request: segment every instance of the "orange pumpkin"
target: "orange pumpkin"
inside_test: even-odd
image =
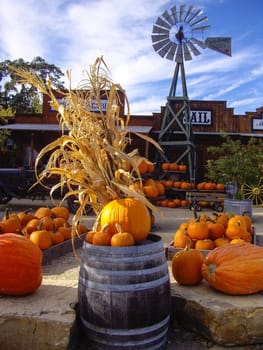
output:
[[[163,170],[169,170],[169,163],[162,163],[161,168]]]
[[[134,156],[134,161],[137,166],[140,173],[140,174],[144,174],[146,173],[148,168],[147,163],[147,159],[145,157],[137,156],[135,158]]]
[[[32,209],[29,209],[25,211],[18,212],[17,215],[21,222],[23,228],[24,227],[25,227],[29,221],[33,219],[34,217],[35,219],[35,217],[33,213],[31,213]]]
[[[40,207],[35,211],[34,216],[39,219],[40,219],[44,217],[50,216],[51,218],[53,215],[53,213],[49,207]]]
[[[188,240],[187,244],[184,250],[178,252],[173,256],[172,263],[172,273],[174,278],[179,284],[184,285],[195,285],[200,283],[203,279],[202,274],[202,266],[204,258],[201,252],[195,249],[191,250],[190,247],[190,240]]]
[[[205,239],[209,237],[208,226],[206,222],[205,221],[201,221],[197,219],[189,222],[187,230],[188,234],[191,239]]]
[[[148,160],[146,161],[147,165],[147,171],[145,172],[150,173],[154,172],[155,165],[154,164],[154,163]]]
[[[72,238],[72,227],[69,225],[66,225],[59,227],[58,230],[60,232],[63,234],[64,240],[68,240]]]
[[[183,164],[179,164],[178,166],[178,170],[184,172],[187,170],[187,165]]]
[[[112,237],[108,230],[106,230],[106,229],[108,225],[106,223],[102,228],[101,230],[94,231],[94,233],[92,237],[92,244],[98,245],[109,246],[111,243],[111,237]]]
[[[202,183],[198,183],[196,187],[197,187],[198,190],[204,190],[205,188],[205,184],[207,183],[204,182],[200,182]]]
[[[220,183],[217,183],[216,186],[216,190],[223,191],[225,190],[225,185]]]
[[[154,184],[155,185],[151,185],[143,186],[143,190],[146,197],[151,198],[155,198],[159,195],[159,191],[157,186]]]
[[[41,250],[28,239],[20,235],[11,233],[8,233],[0,235],[0,294],[13,295],[22,295],[32,293],[41,285],[42,279],[42,268],[41,264],[42,260],[42,255]]]
[[[226,230],[223,224],[216,222],[211,221],[207,221],[208,229],[208,234],[210,239],[214,240],[221,237],[225,234],[225,230]]]
[[[45,250],[51,247],[52,245],[52,240],[48,231],[47,230],[43,230],[39,229],[41,230],[34,231],[31,233],[29,239],[42,250]]]
[[[134,245],[134,240],[133,235],[132,235],[128,232],[123,232],[121,226],[117,224],[117,228],[118,232],[111,237],[111,246],[115,247],[132,246]]]
[[[130,198],[123,198],[114,200],[106,204],[101,211],[100,216],[100,226],[102,227],[106,224],[108,224],[111,235],[117,233],[116,223],[122,227],[123,231],[128,232],[132,234],[136,243],[139,242],[144,241],[147,237],[150,231],[151,225],[151,217],[149,211],[145,205],[138,199],[128,197]]]
[[[165,187],[162,183],[158,182],[157,181],[156,185],[158,189],[158,195],[162,196],[163,194],[164,196],[165,191]]]
[[[185,248],[187,243],[187,240],[189,240],[189,237],[186,230],[182,229],[179,228],[175,233],[174,236],[173,246],[176,248]],[[194,248],[195,244],[193,240],[190,240],[190,248]]]
[[[169,163],[169,170],[176,171],[180,168],[179,167],[177,163]]]
[[[64,240],[64,236],[62,232],[57,230],[55,228],[51,231],[49,231],[49,235],[50,235],[52,241],[52,245],[55,245],[63,242]]]
[[[64,218],[66,222],[67,221],[68,221],[70,216],[70,212],[69,212],[68,208],[60,206],[56,206],[58,207],[52,207],[51,210],[54,215],[54,217],[60,218]]]
[[[230,240],[239,238],[242,239],[243,239],[248,242],[252,242],[252,238],[251,234],[247,231],[246,226],[247,225],[243,226],[242,225],[240,221],[237,221],[236,224],[228,225],[228,226],[225,232],[226,237]]]
[[[210,238],[206,238],[208,239],[198,240],[196,241],[195,245],[195,249],[204,250],[210,250],[214,249],[214,244],[213,240],[210,239]]]
[[[214,246],[217,247],[224,246],[222,245],[228,244],[230,243],[229,239],[223,236],[223,237],[218,238],[214,240]]]
[[[222,292],[232,295],[247,295],[263,291],[263,247],[257,246],[246,242],[243,243],[229,244],[213,249],[206,257],[202,269],[203,276],[212,287]]]

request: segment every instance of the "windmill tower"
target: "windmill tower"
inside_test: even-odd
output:
[[[180,5],[180,7],[175,6],[168,10],[158,17],[153,27],[152,34],[152,45],[155,51],[162,57],[176,62],[175,70],[166,104],[158,141],[165,153],[158,153],[157,168],[161,161],[178,163],[183,162],[187,165],[189,181],[195,182],[196,153],[191,118],[190,101],[188,97],[185,72],[184,61],[192,60],[192,55],[197,56],[201,54],[199,48],[203,49],[209,48],[224,54],[231,56],[231,38],[222,38],[216,37],[204,39],[204,32],[211,26],[203,24],[208,20],[207,16],[201,16],[204,11],[200,10],[195,11],[194,6],[190,6]],[[180,83],[182,91],[178,92]]]

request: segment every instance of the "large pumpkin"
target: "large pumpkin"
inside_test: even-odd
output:
[[[32,293],[41,285],[42,279],[42,254],[40,249],[32,242],[27,238],[23,236],[11,233],[8,233],[0,235],[0,294],[11,295],[22,295]]]
[[[263,247],[257,246],[246,242],[243,243],[229,244],[216,248],[208,253],[205,259],[202,269],[203,276],[212,287],[227,294],[236,295],[246,295],[256,293],[263,290]]]
[[[151,224],[151,219],[149,211],[145,205],[139,200],[135,198],[124,198],[120,199],[117,199],[110,202],[105,205],[100,214],[100,224],[102,228],[105,224],[109,224],[107,230],[109,230],[111,234],[115,234],[117,231],[116,224],[119,224],[124,232],[128,232],[132,234],[134,238],[135,243],[137,243],[145,240],[150,232]]]

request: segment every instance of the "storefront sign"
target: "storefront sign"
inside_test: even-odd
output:
[[[256,130],[254,131],[258,130],[262,131],[263,129],[263,118],[252,118],[252,130]]]
[[[89,109],[92,112],[98,112],[99,110],[98,105],[96,101],[97,100],[92,100],[91,103],[91,105]],[[107,104],[108,100],[106,99],[102,99],[100,100],[101,106],[101,108],[103,112],[106,112],[107,108]],[[65,105],[65,100],[62,98],[57,98],[57,101],[61,104]],[[53,111],[54,111],[54,108],[51,107],[50,110]]]
[[[190,111],[190,113],[191,121],[192,125],[200,125],[205,126],[212,125],[212,112],[210,111]],[[183,124],[185,124],[185,116],[183,119]]]

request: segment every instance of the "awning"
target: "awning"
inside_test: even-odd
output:
[[[57,131],[55,132],[61,131],[61,128],[59,124],[46,124],[38,123],[34,124],[28,123],[16,123],[12,124],[8,124],[0,126],[0,130],[2,129],[6,129],[12,131]],[[151,126],[127,126],[126,129],[127,131],[132,132],[140,133],[144,134],[148,134],[152,128]],[[67,130],[66,127],[65,130]]]

